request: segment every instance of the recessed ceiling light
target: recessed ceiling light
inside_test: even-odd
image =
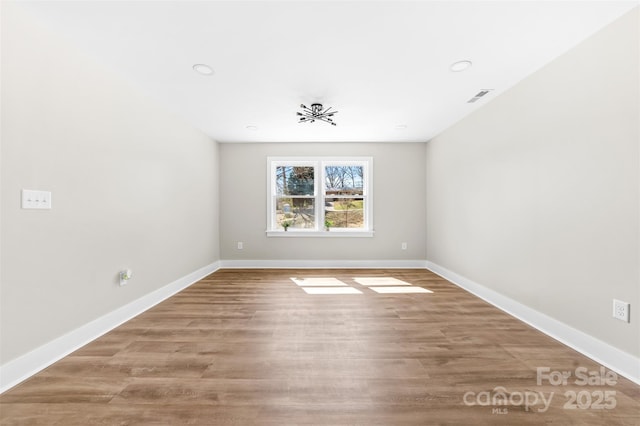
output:
[[[258,127],[254,125],[250,125],[246,126],[246,129],[249,130],[254,131],[258,130]]]
[[[202,75],[209,76],[214,74],[214,70],[209,66],[205,64],[195,64],[192,69]]]
[[[467,60],[464,60],[453,63],[450,67],[451,72],[460,72],[465,70],[471,67],[472,66],[472,62]]]
[[[408,126],[405,124],[399,124],[401,125],[396,125],[395,128],[397,130],[403,130],[407,128]]]

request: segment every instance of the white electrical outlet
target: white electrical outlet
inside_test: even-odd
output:
[[[406,242],[402,242],[401,245],[401,249],[403,250],[407,250],[407,244]]]
[[[243,242],[237,242],[237,249],[239,250],[243,250]]]
[[[620,320],[628,323],[630,320],[630,304],[619,300],[613,299],[613,317]]]

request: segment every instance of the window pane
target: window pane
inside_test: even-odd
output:
[[[291,229],[315,229],[315,198],[278,197],[276,200],[276,228],[282,228],[286,222]]]
[[[339,228],[364,228],[364,198],[325,198],[325,226]]]
[[[325,190],[327,195],[363,195],[363,178],[364,174],[363,166],[325,166]]]
[[[278,166],[276,169],[276,194],[280,196],[283,195],[303,195],[314,196],[314,167],[310,166]]]

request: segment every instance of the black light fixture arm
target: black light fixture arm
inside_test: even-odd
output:
[[[329,107],[323,110],[323,105],[318,103],[313,103],[310,108],[303,104],[300,105],[303,111],[301,112],[297,112],[297,115],[300,116],[299,123],[314,122],[317,120],[325,122],[335,126],[337,125],[331,117],[339,111],[330,111],[332,107]]]

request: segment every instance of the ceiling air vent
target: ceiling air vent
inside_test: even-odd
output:
[[[477,101],[489,93],[489,92],[494,89],[484,89],[480,91],[470,99],[466,102],[469,103],[473,103]]]

